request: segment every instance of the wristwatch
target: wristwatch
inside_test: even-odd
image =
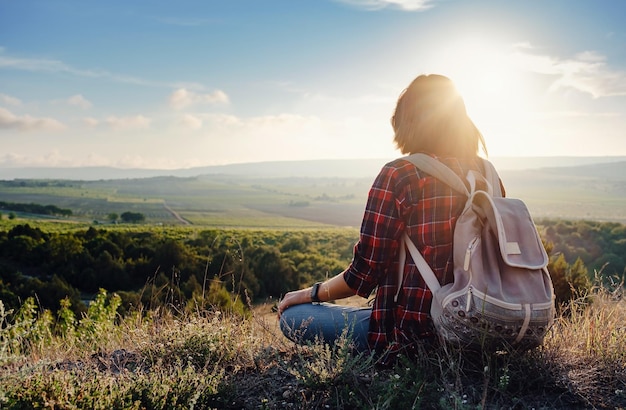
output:
[[[311,293],[311,299],[312,303],[317,303],[321,302],[318,295],[321,282],[317,282],[312,286]]]

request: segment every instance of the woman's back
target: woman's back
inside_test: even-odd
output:
[[[393,340],[403,345],[413,345],[419,340],[434,336],[429,316],[430,306],[432,296],[413,262],[409,260],[406,266],[400,293],[396,304],[392,298],[399,286],[396,276],[399,246],[398,238],[406,231],[432,268],[442,284],[452,278],[452,242],[455,223],[464,206],[466,198],[439,180],[416,168],[411,162],[400,158],[385,165],[372,185],[361,228],[361,236],[352,262],[345,274],[346,282],[364,297],[376,288],[372,317],[370,321],[370,345],[378,350],[384,350]],[[461,176],[471,170],[482,171],[479,159],[438,158]]]

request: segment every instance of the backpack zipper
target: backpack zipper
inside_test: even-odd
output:
[[[471,255],[473,249],[477,242],[478,242],[479,238],[478,236],[475,236],[469,244],[466,250],[463,267],[465,271],[469,270]]]
[[[480,300],[487,302],[505,309],[514,310],[523,310],[525,305],[531,306],[534,310],[542,310],[551,308],[553,305],[552,301],[547,302],[529,303],[517,303],[507,302],[489,295],[476,289],[473,285],[469,285],[467,289],[467,296],[468,300],[466,304],[466,312],[471,307],[470,300],[474,295]]]

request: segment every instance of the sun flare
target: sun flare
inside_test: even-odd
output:
[[[491,154],[502,155],[521,155],[524,148],[524,135],[532,131],[528,117],[531,112],[531,99],[532,82],[518,64],[512,46],[500,45],[480,40],[466,40],[446,50],[449,59],[446,72],[455,83],[466,104],[468,113],[484,135]]]

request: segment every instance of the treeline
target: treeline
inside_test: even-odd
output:
[[[553,244],[553,254],[557,256],[562,255],[568,262],[573,262],[579,259],[586,265],[590,272],[601,272],[604,277],[623,280],[626,272],[626,225],[613,222],[597,222],[581,220],[575,221],[547,221],[538,221],[544,241]]]
[[[26,187],[35,187],[39,188],[46,187],[72,187],[79,186],[83,183],[81,181],[61,180],[56,180],[46,179],[42,180],[34,179],[15,179],[13,180],[0,180],[0,187],[14,188],[17,187],[21,188]]]
[[[57,310],[61,300],[67,296],[77,314],[86,310],[83,300],[103,289],[120,294],[123,308],[185,303],[191,300],[199,300],[210,290],[218,294],[217,283],[229,293],[239,295],[241,300],[255,301],[278,297],[287,291],[340,272],[350,261],[357,233],[353,230],[287,232],[283,231],[239,231],[211,230],[139,228],[144,230],[106,229],[91,228],[70,232],[46,232],[24,223],[0,234],[0,300],[10,307],[16,307],[29,296],[37,295],[41,307]]]
[[[54,205],[43,205],[32,203],[27,204],[19,203],[12,203],[0,201],[0,210],[19,212],[29,213],[34,214],[55,216],[71,216],[73,212],[69,209],[60,208]]]
[[[76,313],[81,315],[86,309],[84,300],[92,297],[101,289],[117,293],[122,299],[122,310],[135,306],[182,305],[192,303],[225,305],[234,299],[253,302],[279,297],[288,291],[334,275],[343,270],[351,259],[358,232],[350,229],[292,231],[255,230],[232,230],[180,228],[118,227],[105,229],[96,227],[64,232],[47,232],[23,223],[0,233],[0,298],[8,308],[17,308],[27,297],[36,296],[40,306],[56,311],[61,300],[67,297]],[[551,257],[550,270],[559,302],[583,295],[594,279],[594,272],[601,271],[605,280],[623,281],[626,257],[626,227],[619,224],[582,221],[541,221],[539,227]]]

